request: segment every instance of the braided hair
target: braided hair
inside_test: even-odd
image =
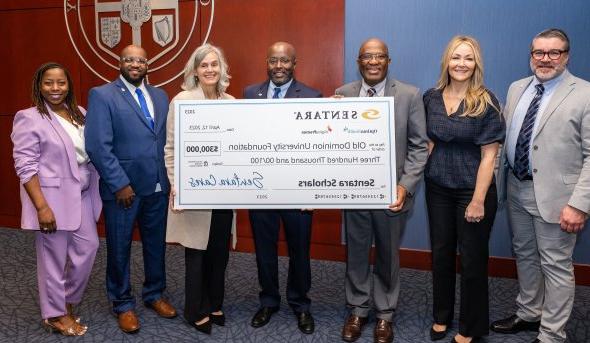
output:
[[[33,104],[37,109],[41,116],[47,116],[50,120],[49,112],[47,108],[46,102],[41,93],[41,86],[44,73],[51,69],[62,69],[67,79],[68,87],[68,91],[64,101],[66,110],[73,124],[82,126],[85,122],[85,118],[78,106],[75,98],[72,79],[68,70],[60,64],[53,62],[49,62],[40,66],[35,73],[32,80],[32,89],[31,96]]]

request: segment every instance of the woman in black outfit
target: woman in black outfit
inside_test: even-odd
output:
[[[430,140],[429,147],[430,154],[425,173],[426,195],[433,259],[433,311],[434,323],[430,331],[431,340],[439,340],[444,338],[453,320],[455,296],[455,266],[457,246],[461,257],[461,271],[459,332],[450,342],[475,342],[488,333],[488,240],[497,209],[497,198],[493,172],[498,149],[505,136],[505,125],[499,112],[499,104],[495,96],[484,87],[482,59],[478,42],[470,36],[456,36],[449,42],[441,61],[441,73],[437,86],[423,94],[427,117],[427,132]]]

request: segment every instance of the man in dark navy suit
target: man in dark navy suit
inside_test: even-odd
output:
[[[266,325],[274,312],[278,310],[280,303],[280,295],[278,287],[278,270],[277,247],[281,219],[282,220],[288,246],[289,258],[289,272],[287,284],[287,301],[297,317],[298,327],[303,333],[310,334],[314,331],[314,322],[310,310],[310,300],[307,295],[311,285],[310,256],[310,247],[312,212],[298,209],[273,209],[271,210],[250,210],[250,220],[254,236],[259,283],[262,289],[259,295],[261,306],[252,319],[251,325],[256,328]],[[249,99],[313,98],[322,97],[320,92],[307,86],[292,77],[296,66],[296,55],[294,47],[290,44],[285,42],[277,42],[269,47],[266,58],[268,79],[264,82],[246,87],[244,91],[244,98]]]
[[[131,45],[122,50],[120,62],[120,77],[110,83],[90,90],[85,130],[86,149],[100,176],[100,190],[105,218],[107,250],[107,275],[106,280],[107,292],[122,331],[129,333],[137,332],[140,326],[134,311],[135,299],[131,294],[130,277],[130,252],[134,222],[138,220],[143,249],[145,280],[143,284],[142,297],[146,306],[153,309],[162,317],[171,318],[176,316],[176,310],[161,296],[165,286],[165,240],[169,185],[164,162],[164,147],[166,135],[166,123],[168,108],[168,98],[165,92],[143,82],[148,68],[146,51],[139,46]]]

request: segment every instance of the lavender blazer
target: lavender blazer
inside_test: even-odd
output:
[[[32,107],[18,112],[15,116],[11,138],[13,142],[13,155],[16,173],[20,180],[20,195],[22,207],[21,224],[22,229],[39,230],[37,211],[23,185],[31,179],[34,175],[38,175],[42,192],[55,217],[58,230],[73,231],[78,229],[81,224],[81,200],[82,188],[73,142],[61,125],[53,112],[49,111],[51,120],[40,115],[36,108]],[[102,207],[98,189],[99,176],[94,167],[89,162],[88,167],[91,173],[89,187],[84,191],[89,193],[95,221],[99,218]]]

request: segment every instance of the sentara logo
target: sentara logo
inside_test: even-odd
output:
[[[107,82],[112,81],[106,77],[108,73],[97,68],[102,63],[109,69],[119,70],[119,51],[130,43],[144,47],[150,58],[148,76],[159,73],[156,86],[163,86],[182,75],[182,67],[171,71],[166,69],[187,47],[189,42],[196,42],[191,38],[197,25],[199,7],[210,6],[209,23],[203,40],[200,44],[207,42],[213,24],[215,0],[192,0],[182,1],[182,6],[179,6],[179,0],[93,0],[93,5],[88,6],[88,0],[64,0],[64,17],[69,38],[82,62],[97,76]],[[179,22],[182,14],[183,23],[191,23],[181,28]],[[81,44],[74,40],[74,36],[80,37]],[[190,48],[196,47],[191,44]]]
[[[344,120],[357,119],[358,112],[355,110],[317,110],[315,111],[293,111],[295,120]]]
[[[367,109],[361,113],[361,117],[368,120],[372,120],[380,118],[380,112],[376,109]]]

